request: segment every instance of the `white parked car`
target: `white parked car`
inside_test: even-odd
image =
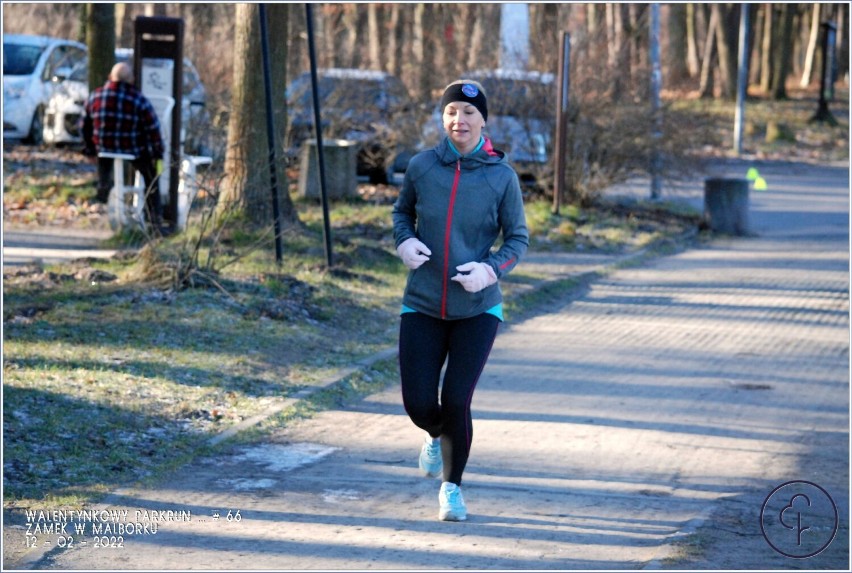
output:
[[[10,34],[3,35],[3,139],[21,139],[37,144],[42,142],[45,111],[57,85],[55,78],[67,73],[86,58],[86,46],[78,42],[41,36]]]
[[[47,106],[44,125],[44,141],[48,143],[76,143],[82,140],[80,120],[88,97],[88,58],[86,57],[72,70],[56,79],[54,92]],[[206,91],[193,64],[185,57],[183,73],[183,86],[182,117],[185,147],[188,152],[200,155],[210,155],[206,139],[209,116],[206,109]],[[117,48],[115,54],[116,62],[127,62],[133,66],[133,49]]]

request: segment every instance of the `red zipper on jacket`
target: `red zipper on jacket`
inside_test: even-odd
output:
[[[450,197],[446,221],[444,248],[443,280],[442,285],[441,314],[442,319],[446,319],[447,298],[449,277],[449,266],[451,227],[454,210],[454,206],[461,172],[461,165],[460,160],[458,160],[453,184]]]

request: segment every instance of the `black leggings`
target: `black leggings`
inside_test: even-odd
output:
[[[419,313],[409,312],[402,315],[400,328],[399,355],[403,405],[413,423],[435,437],[441,437],[443,465],[443,480],[461,485],[462,474],[469,456],[473,432],[470,406],[474,390],[489,355],[498,330],[499,320],[489,313],[461,320],[442,320]],[[439,399],[438,394],[441,370],[447,358],[447,366]]]

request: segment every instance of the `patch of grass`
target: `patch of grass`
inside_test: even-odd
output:
[[[531,202],[526,208],[528,225],[531,237],[531,247],[540,250],[569,250],[616,253],[648,246],[664,237],[683,233],[698,226],[700,215],[683,203],[671,202],[629,201],[615,202],[600,200],[587,207],[567,206],[557,215],[552,213],[550,204],[544,201]]]
[[[139,260],[112,261],[99,266],[115,273],[117,280],[104,284],[83,282],[68,268],[32,269],[30,274],[9,279],[4,290],[4,438],[6,445],[4,480],[7,503],[22,508],[49,500],[85,499],[85,492],[107,491],[123,483],[156,475],[170,460],[183,459],[202,448],[211,436],[268,408],[271,401],[316,383],[351,363],[392,343],[396,314],[405,274],[401,264],[377,246],[354,241],[341,247],[341,256],[372,257],[349,270],[331,271],[320,268],[307,257],[292,260],[287,273],[277,271],[266,253],[259,253],[218,278],[228,293],[210,287],[178,291],[137,281]]]
[[[25,224],[37,223],[42,224],[53,224],[85,217],[91,210],[97,210],[93,200],[95,193],[92,177],[85,175],[69,175],[65,172],[54,170],[44,172],[6,156],[4,150],[4,180],[3,197],[4,219]]]
[[[838,86],[835,101],[829,105],[838,125],[811,121],[818,107],[818,94],[813,90],[790,90],[788,100],[774,101],[766,98],[759,94],[754,94],[745,101],[744,118],[743,152],[767,158],[787,160],[796,159],[826,161],[849,161],[849,90]],[[671,103],[673,109],[690,112],[704,113],[714,118],[720,141],[732,146],[735,111],[735,102],[722,100],[680,99]],[[720,148],[719,152],[732,153],[732,149]],[[773,138],[773,132],[782,136]]]
[[[4,188],[4,204],[8,203],[42,201],[46,206],[55,208],[71,203],[82,203],[90,198],[91,192],[91,182],[87,179],[75,179],[69,180],[58,173],[47,177],[35,177],[31,175],[25,175],[20,177],[18,184],[11,187],[8,192]]]

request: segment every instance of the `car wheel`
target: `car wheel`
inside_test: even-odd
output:
[[[44,140],[43,136],[44,130],[44,108],[40,106],[35,110],[31,124],[30,131],[26,139],[26,142],[34,145],[41,145]]]
[[[368,170],[369,180],[370,184],[377,185],[384,185],[388,184],[388,174],[386,170],[382,167],[373,167]]]

